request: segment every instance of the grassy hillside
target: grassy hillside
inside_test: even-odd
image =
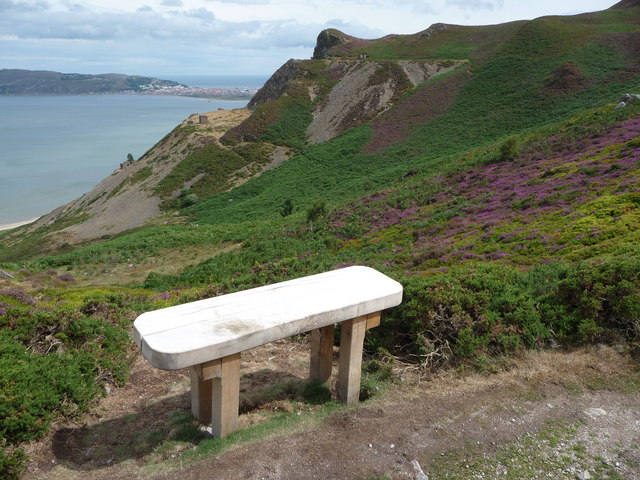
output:
[[[17,472],[22,458],[20,443],[42,434],[55,415],[74,415],[89,407],[103,384],[125,382],[130,345],[122,337],[137,312],[354,264],[371,265],[401,282],[405,288],[404,304],[385,315],[382,327],[367,334],[368,352],[384,352],[433,368],[468,366],[485,371],[497,370],[503,357],[525,349],[623,340],[637,350],[640,328],[640,100],[615,110],[621,93],[640,93],[640,7],[633,7],[571,17],[550,17],[489,27],[436,26],[419,34],[365,41],[349,37],[326,52],[329,59],[300,62],[281,96],[258,104],[251,116],[221,139],[230,150],[209,145],[191,153],[157,188],[166,196],[195,175],[204,174],[211,180],[194,188],[195,200],[164,205],[168,209],[184,205],[179,221],[142,228],[82,248],[44,257],[32,247],[15,248],[22,256],[0,266],[10,274],[0,281],[0,350],[7,365],[16,357],[23,372],[55,370],[68,377],[49,379],[60,388],[50,395],[37,389],[34,377],[0,368],[2,406],[0,470]],[[468,60],[454,70],[404,90],[386,111],[326,142],[309,145],[305,135],[313,113],[343,77],[337,70],[362,54],[396,72],[407,59]],[[267,154],[274,145],[287,147],[296,153],[281,165],[226,192],[215,180]]]

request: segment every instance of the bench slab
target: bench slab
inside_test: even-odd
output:
[[[212,298],[145,313],[139,316],[134,323],[134,340],[147,360],[154,366],[161,369],[172,370],[201,364],[238,353],[263,344],[377,312],[400,304],[402,297],[402,285],[370,267],[354,266]]]

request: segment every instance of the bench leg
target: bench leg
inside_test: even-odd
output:
[[[198,365],[191,367],[191,408],[192,414],[201,424],[211,424],[212,393],[212,379],[204,380],[201,377],[201,366]]]
[[[361,371],[364,337],[367,327],[367,315],[342,322],[341,327],[341,337],[339,357],[339,367],[337,387],[337,394],[339,400],[348,404],[353,404],[359,401]]]
[[[212,380],[213,384],[212,395],[212,432],[215,437],[223,438],[234,431],[238,428],[239,400],[240,368],[240,353],[221,358],[221,376]]]
[[[211,423],[213,436],[223,438],[237,429],[238,424],[239,402],[240,362],[241,357],[239,353],[218,360],[195,366],[191,368],[191,388],[192,410],[193,415],[203,424]]]
[[[329,387],[332,371],[333,347],[334,333],[334,325],[330,325],[312,331],[311,336],[310,380],[320,381]]]

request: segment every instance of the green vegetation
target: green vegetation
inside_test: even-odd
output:
[[[261,140],[272,144],[286,146],[293,148],[302,149],[306,141],[306,128],[311,122],[311,107],[308,102],[297,100],[288,100],[283,103],[278,120],[270,124],[260,139]]]
[[[151,167],[146,166],[148,167],[144,167],[139,170],[128,179],[131,184],[141,183],[142,182],[151,176],[152,172],[152,171]]]
[[[127,378],[132,350],[128,333],[132,312],[153,307],[153,301],[146,297],[135,298],[131,293],[118,293],[111,289],[105,292],[87,290],[74,292],[58,288],[43,288],[34,294],[14,284],[24,285],[29,281],[63,284],[72,280],[66,276],[53,274],[35,276],[26,271],[20,274],[22,281],[0,288],[0,432],[3,442],[0,446],[0,465],[10,478],[17,478],[25,457],[17,445],[35,439],[47,432],[52,421],[61,417],[71,418],[85,412],[102,393],[105,384],[122,385]]]
[[[239,155],[229,150],[220,147],[214,143],[210,143],[189,155],[183,160],[165,177],[159,183],[155,188],[155,193],[166,200],[163,205],[164,209],[176,208],[176,201],[170,196],[175,192],[180,190],[188,184],[193,183],[191,187],[194,193],[200,197],[208,196],[228,188],[228,176],[246,165],[246,161]]]
[[[0,233],[0,266],[18,277],[0,284],[1,416],[0,468],[15,476],[24,457],[18,445],[43,434],[56,416],[72,416],[88,409],[105,384],[125,381],[130,345],[125,334],[137,312],[356,264],[373,266],[404,284],[404,303],[384,315],[381,327],[367,333],[367,350],[378,357],[364,366],[363,399],[389,384],[389,359],[398,357],[427,369],[458,367],[494,372],[504,357],[529,349],[625,341],[637,352],[640,347],[640,168],[640,101],[614,111],[620,93],[640,91],[637,60],[632,54],[640,27],[627,21],[623,11],[611,11],[579,17],[548,18],[489,27],[449,27],[421,34],[341,45],[329,53],[334,56],[368,53],[368,60],[387,60],[385,78],[392,78],[400,58],[468,59],[466,66],[417,86],[371,122],[350,129],[328,142],[308,146],[305,133],[313,112],[342,74],[334,61],[305,61],[283,97],[259,105],[249,119],[223,136],[224,148],[213,143],[186,148],[180,164],[156,188],[167,210],[180,210],[185,224],[149,226],[89,245],[62,248],[45,256],[44,237],[87,217],[81,211],[10,246],[3,242],[14,234]],[[446,454],[490,477],[513,463],[524,448],[531,449],[532,462],[512,468],[518,478],[531,478],[533,471],[564,468],[564,460],[545,466],[545,446],[563,439],[577,459],[581,446],[571,440],[577,426],[554,426],[490,457],[483,451]],[[174,441],[196,444],[195,457],[299,425],[300,416],[288,412],[222,440],[200,440],[189,419],[176,413],[172,421],[173,438],[162,432],[144,432],[134,441],[146,451],[169,452]],[[143,262],[150,269],[140,288],[80,289],[65,272],[103,265],[126,267]],[[335,408],[322,387],[285,382],[267,395],[290,394],[325,413]],[[173,255],[211,251],[170,274],[153,267],[171,250]],[[294,155],[281,165],[245,182],[270,162],[276,145],[290,148]],[[584,467],[614,479],[604,466],[584,457]],[[463,469],[434,467],[445,478],[464,478]],[[146,167],[126,181],[140,184],[153,173]],[[175,130],[183,140],[193,126]]]

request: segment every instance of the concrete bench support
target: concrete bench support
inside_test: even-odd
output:
[[[134,340],[144,355],[154,367],[170,370],[191,367],[191,383],[192,413],[201,423],[211,423],[214,436],[223,437],[234,431],[238,424],[240,366],[240,355],[242,351],[277,340],[311,331],[310,378],[329,385],[331,379],[334,325],[341,322],[341,338],[337,392],[339,400],[350,404],[358,401],[359,395],[363,343],[366,329],[380,325],[380,311],[400,304],[402,297],[402,285],[371,268],[355,266],[145,313],[134,321]]]

